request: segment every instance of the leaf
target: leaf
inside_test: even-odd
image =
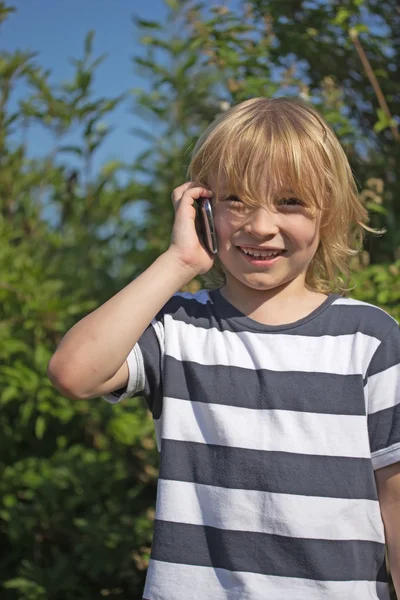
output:
[[[2,404],[4,405],[9,402],[9,401],[19,399],[17,398],[21,395],[20,394],[19,390],[15,387],[7,387],[1,392],[0,399]]]
[[[64,146],[60,146],[58,149],[59,152],[66,152],[73,153],[79,156],[82,156],[83,152],[82,148],[81,148],[77,146],[68,145]]]
[[[38,343],[35,347],[34,354],[34,361],[35,365],[40,371],[45,372],[49,361],[51,356],[51,354],[46,346],[42,344]]]
[[[99,118],[97,115],[89,120],[86,126],[84,133],[84,137],[86,138],[92,134],[92,130],[94,125],[95,125]]]
[[[198,56],[196,54],[192,54],[186,61],[182,66],[180,69],[180,72],[184,72],[191,68],[196,62],[198,60]]]
[[[93,42],[95,36],[95,32],[94,30],[90,30],[87,34],[85,38],[84,45],[84,49],[86,57],[89,57],[92,52]]]
[[[387,115],[383,109],[379,108],[377,111],[378,120],[375,124],[374,126],[374,130],[378,133],[391,126],[392,125],[392,121],[388,115]]]
[[[150,36],[142,36],[139,41],[140,41],[141,44],[145,45],[149,45],[153,43],[154,40],[155,39]]]
[[[109,161],[103,165],[101,171],[103,175],[103,176],[108,178],[115,174],[118,170],[122,168],[123,164],[121,161],[117,160],[113,160]]]
[[[4,496],[3,501],[4,506],[8,507],[6,508],[11,508],[17,505],[18,502],[16,496],[13,494],[8,494]]]
[[[87,91],[90,85],[92,78],[92,73],[89,71],[84,70],[86,71],[79,71],[77,74],[77,85],[83,92]]]
[[[162,28],[160,23],[157,22],[139,18],[135,18],[134,21],[136,26],[149,29],[155,29],[159,30]]]
[[[2,4],[0,6],[0,23],[4,22],[8,17],[11,14],[16,12],[16,11],[15,7],[10,6],[6,6]]]
[[[170,8],[175,11],[179,10],[180,6],[180,4],[179,0],[165,0],[165,4]]]
[[[362,33],[367,33],[369,32],[369,28],[367,25],[360,23],[353,26],[352,29],[353,30],[359,34]]]
[[[26,426],[30,419],[35,409],[33,402],[29,402],[25,402],[21,407],[20,412],[20,421],[23,426]]]
[[[367,202],[366,205],[367,209],[378,214],[386,215],[387,213],[388,212],[386,208],[374,202]]]
[[[4,582],[3,584],[6,589],[14,589],[18,590],[23,594],[22,598],[29,600],[45,600],[46,596],[46,591],[44,587],[35,582],[22,577],[18,577]]]
[[[43,417],[39,416],[36,420],[35,425],[35,432],[36,438],[40,440],[42,439],[46,429],[46,423]]]
[[[111,435],[121,443],[125,445],[131,445],[138,441],[143,434],[143,431],[141,425],[142,421],[139,415],[132,413],[124,413],[116,416],[109,421],[107,429],[109,434]]]
[[[348,20],[351,15],[350,11],[348,9],[341,7],[338,11],[335,19],[334,20],[334,24],[338,25],[342,25],[344,22]]]
[[[100,55],[91,63],[91,69],[93,70],[99,66],[101,64],[102,64],[107,57],[107,55],[108,54],[104,53]]]

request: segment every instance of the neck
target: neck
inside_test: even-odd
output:
[[[225,299],[242,313],[259,322],[271,325],[278,325],[294,322],[308,315],[326,300],[326,295],[308,289],[305,285],[305,281],[294,280],[276,288],[268,290],[261,290],[250,288],[238,281],[232,283],[228,278],[225,286],[221,289],[221,293]]]

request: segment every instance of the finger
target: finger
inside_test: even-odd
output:
[[[186,206],[193,205],[197,199],[204,197],[209,198],[213,197],[213,192],[207,188],[200,186],[192,187],[186,190],[183,194],[181,198],[178,203],[179,206]]]
[[[171,195],[171,198],[174,204],[179,200],[180,200],[184,192],[195,184],[191,181],[188,182],[186,182],[182,185],[174,189]]]

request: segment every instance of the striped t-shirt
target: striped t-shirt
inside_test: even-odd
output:
[[[143,597],[147,600],[380,600],[389,598],[388,579],[385,563],[385,537],[373,471],[400,460],[400,335],[397,323],[387,313],[369,304],[332,294],[308,316],[290,325],[266,326],[242,314],[216,291],[174,295],[153,321],[128,357],[130,375],[126,392],[106,396],[111,403],[136,394],[144,395],[153,414],[160,457],[160,466],[153,545]]]

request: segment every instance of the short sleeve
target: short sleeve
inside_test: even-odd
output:
[[[147,328],[127,357],[127,362],[129,374],[128,381],[126,388],[119,389],[109,394],[103,396],[105,400],[111,403],[115,403],[127,398],[142,395],[146,400],[149,409],[156,420],[160,417],[162,409],[162,371],[163,325],[162,315],[160,313]]]
[[[372,358],[367,374],[368,420],[368,430],[373,468],[378,469],[400,461],[400,333],[399,326],[395,324],[380,344]]]
[[[136,344],[129,354],[126,360],[129,374],[126,387],[115,390],[112,392],[103,396],[106,401],[110,403],[116,403],[133,396],[140,394],[144,389],[145,374],[144,373],[143,359],[139,344]]]

